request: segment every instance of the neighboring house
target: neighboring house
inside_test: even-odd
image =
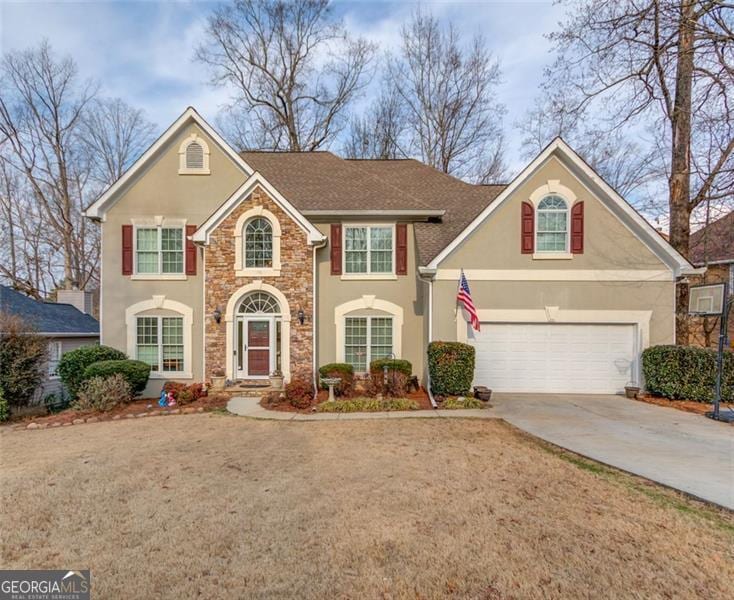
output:
[[[417,375],[426,380],[426,346],[430,340],[465,340],[477,347],[476,381],[499,391],[615,392],[640,379],[639,352],[648,345],[674,342],[675,281],[693,267],[560,139],[556,139],[507,186],[470,185],[413,160],[344,160],[330,153],[236,152],[190,107],[85,213],[102,224],[101,340],[153,366],[148,393],[155,393],[166,379],[202,381],[220,367],[231,380],[257,380],[280,368],[287,379],[313,376],[318,365],[344,360],[363,373],[373,359],[392,355],[410,360]],[[474,336],[456,309],[457,282],[464,268],[483,326]]]
[[[705,276],[692,279],[691,284],[728,282],[730,294],[734,294],[734,210],[726,215],[693,233],[690,238],[689,260],[698,267],[706,267]],[[718,319],[694,319],[692,342],[707,346],[715,347],[718,343],[719,331]],[[734,343],[734,318],[730,313],[728,325],[728,339],[730,344]]]
[[[61,392],[62,385],[56,371],[60,359],[63,354],[81,346],[99,344],[99,322],[91,316],[92,304],[90,293],[78,290],[57,290],[57,302],[44,302],[33,299],[4,285],[0,285],[0,312],[19,317],[26,324],[48,340],[48,361],[44,368],[45,378],[35,397],[40,399],[51,393]]]

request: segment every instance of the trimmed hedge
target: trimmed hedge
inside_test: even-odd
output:
[[[145,389],[150,373],[150,365],[141,361],[124,359],[126,360],[108,360],[95,362],[86,367],[84,371],[84,381],[97,377],[106,378],[118,374],[122,375],[129,384],[134,395],[138,395]]]
[[[674,400],[693,400],[703,402],[713,402],[716,373],[716,350],[687,346],[662,345],[647,348],[642,354],[642,366],[646,387],[650,393]],[[734,352],[724,351],[724,367],[722,375],[722,400],[734,401]]]
[[[93,363],[102,361],[113,360],[124,360],[128,358],[124,353],[116,349],[102,345],[94,345],[92,346],[84,346],[63,354],[59,362],[58,369],[58,373],[61,380],[72,398],[76,398],[80,387],[85,379],[84,373],[86,368]]]
[[[458,342],[442,342],[438,341],[428,344],[428,363],[432,392],[439,395],[469,395],[474,376],[475,362],[475,350],[473,346]]]
[[[354,370],[352,365],[345,363],[330,363],[319,368],[320,379],[327,378],[333,378],[337,377],[341,379],[341,383],[334,387],[335,394],[338,396],[348,396],[353,391],[354,375]],[[320,389],[328,389],[327,385],[320,383]]]
[[[382,373],[384,368],[387,367],[389,372],[394,371],[400,372],[410,377],[412,376],[412,365],[408,360],[383,358],[383,359],[374,360],[370,364],[370,372],[373,373],[377,372]]]

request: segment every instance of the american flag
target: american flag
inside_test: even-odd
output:
[[[475,331],[480,331],[480,324],[474,303],[472,299],[471,294],[467,280],[462,269],[459,282],[459,286],[457,294],[457,301],[462,307],[465,312],[472,327]]]

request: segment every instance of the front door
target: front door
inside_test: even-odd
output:
[[[236,350],[237,378],[267,377],[271,371],[271,329],[272,319],[256,319],[244,318],[238,320],[236,326],[237,337]]]

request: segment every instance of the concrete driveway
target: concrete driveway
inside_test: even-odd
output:
[[[524,431],[572,451],[734,510],[734,426],[710,420],[697,415],[614,396],[543,394],[498,394],[492,396],[493,412]]]

